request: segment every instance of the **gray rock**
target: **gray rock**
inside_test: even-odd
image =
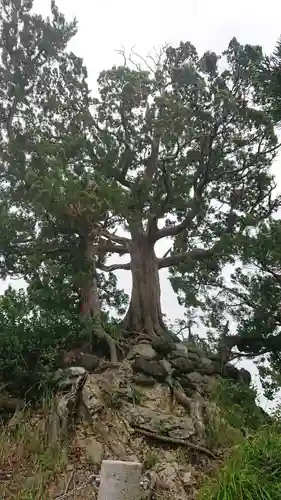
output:
[[[79,378],[84,376],[87,372],[84,367],[68,367],[70,368],[62,369],[58,369],[54,374],[54,380],[58,387],[62,388],[66,388],[72,386],[75,382]]]
[[[187,439],[196,433],[192,418],[187,415],[179,416],[161,411],[142,406],[127,404],[126,407],[126,418],[128,418],[129,422],[132,426],[139,426],[144,429],[159,434],[161,434],[176,438]]]
[[[147,358],[148,359],[154,359],[157,355],[156,351],[154,349],[150,343],[141,343],[143,344],[138,344],[132,347],[127,356],[127,359],[130,360],[134,359],[139,356],[142,356]]]
[[[206,370],[206,372],[204,372],[210,375],[212,375],[214,372],[215,374],[215,368],[214,363],[210,359],[206,357],[202,357],[200,360],[200,367],[202,370]]]
[[[182,356],[187,356],[188,354],[188,349],[186,345],[182,343],[179,343],[175,344],[175,346],[174,355],[178,354]]]
[[[94,437],[87,437],[89,438],[82,439],[78,439],[77,442],[78,446],[85,449],[86,454],[89,460],[92,464],[98,465],[102,462],[104,454],[104,452],[103,445],[97,441]]]
[[[192,372],[188,374],[187,375],[186,377],[192,385],[196,388],[203,383],[204,383],[204,376],[201,374],[197,372]]]
[[[151,387],[155,385],[156,381],[155,380],[152,376],[143,374],[144,373],[138,373],[133,376],[133,381],[135,384],[147,387]]]
[[[178,375],[182,373],[188,373],[194,371],[196,367],[196,365],[193,361],[188,358],[184,357],[178,357],[175,359],[171,360],[171,364],[175,370],[175,374]]]
[[[170,339],[167,339],[157,338],[152,340],[152,346],[155,351],[159,354],[165,356],[173,352],[175,349],[176,344]]]
[[[154,377],[156,380],[163,381],[167,376],[169,374],[166,368],[160,363],[158,361],[152,360],[147,359],[143,357],[140,357],[136,359],[132,365],[132,368],[135,373],[143,373],[150,376]]]
[[[172,374],[174,371],[174,369],[171,364],[167,359],[163,359],[158,362],[161,364],[161,365],[166,371],[168,375],[172,375]]]
[[[79,364],[89,372],[91,372],[95,370],[99,364],[100,360],[101,359],[97,356],[90,354],[82,352],[81,352],[79,357],[77,361],[79,362]]]

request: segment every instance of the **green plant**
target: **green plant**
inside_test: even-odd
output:
[[[244,383],[232,381],[227,379],[221,379],[216,385],[216,387],[213,393],[213,397],[220,410],[223,417],[230,426],[239,429],[243,428],[250,429],[257,429],[264,424],[267,418],[265,412],[256,405],[256,390]]]
[[[224,417],[218,410],[217,408],[213,408],[210,404],[208,407],[208,414],[205,420],[205,436],[207,447],[212,450],[215,450],[221,448],[225,449],[234,445],[241,441],[243,437],[243,433],[239,429],[232,427],[229,423]]]
[[[144,394],[141,390],[133,386],[131,386],[131,398],[135,406],[136,405],[140,405],[143,400],[145,395]]]
[[[31,500],[43,498],[49,500],[49,488],[50,482],[55,482],[58,476],[65,470],[68,463],[67,450],[59,444],[51,447],[48,442],[46,428],[49,412],[49,406],[47,402],[43,408],[43,415],[41,412],[39,420],[27,408],[17,414],[13,424],[8,427],[3,427],[0,433],[0,468],[1,472],[0,495],[2,499],[10,499],[13,491],[13,500]]]
[[[274,426],[267,426],[260,429],[258,433],[253,437],[240,443],[231,456],[213,478],[208,480],[199,493],[197,500],[281,500],[281,457],[280,453],[281,445],[281,435],[278,429]]]
[[[150,470],[154,468],[157,463],[159,462],[159,458],[156,452],[152,450],[149,450],[146,455],[143,462],[143,467],[144,471]]]

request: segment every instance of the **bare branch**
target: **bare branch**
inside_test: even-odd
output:
[[[127,61],[125,47],[123,46],[122,45],[121,49],[115,49],[115,52],[120,55],[122,56],[123,60],[123,66],[126,67],[127,67]]]
[[[131,50],[130,59],[129,59],[131,63],[133,63],[138,66],[137,63],[136,63],[132,60],[132,56],[134,56],[141,60],[142,61],[147,69],[153,74],[155,73],[156,69],[157,68],[153,69],[152,67],[148,62],[146,58],[142,56],[133,50],[133,47]]]
[[[211,258],[214,254],[215,247],[209,250],[199,249],[190,251],[190,252],[175,254],[169,257],[165,257],[158,259],[158,269],[173,266],[188,260],[193,260],[198,262]]]
[[[103,229],[101,230],[102,234],[102,237],[104,237],[108,240],[112,241],[124,246],[125,247],[131,243],[131,239],[123,236],[118,236],[117,234],[113,233],[111,233],[105,229]]]
[[[189,228],[192,222],[199,212],[201,207],[204,190],[210,180],[209,175],[210,169],[212,165],[213,151],[213,143],[218,133],[220,124],[219,122],[214,125],[212,133],[209,138],[208,147],[208,156],[206,164],[204,161],[205,150],[204,149],[204,145],[202,145],[201,152],[201,161],[199,166],[194,176],[193,186],[194,188],[193,205],[186,217],[181,223],[174,226],[165,227],[160,230],[156,232],[156,241],[164,237],[175,236],[179,234],[183,231]]]
[[[117,253],[120,255],[124,255],[129,252],[128,248],[125,247],[121,245],[114,244],[108,243],[104,240],[101,240],[100,242],[95,248],[96,253],[100,254],[113,253]]]
[[[167,257],[168,257],[168,256],[172,250],[172,247],[170,247],[164,254],[162,258],[163,259]]]
[[[105,265],[101,263],[97,263],[96,267],[101,270],[103,271],[110,272],[117,270],[130,270],[131,268],[131,263],[129,262],[130,263],[107,265]]]

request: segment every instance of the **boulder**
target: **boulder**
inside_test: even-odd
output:
[[[163,356],[166,356],[174,351],[175,349],[176,344],[170,339],[169,339],[156,338],[152,340],[152,346],[155,351],[159,354]]]
[[[84,439],[77,439],[76,445],[80,448],[84,450],[87,457],[90,462],[95,465],[100,465],[103,459],[104,453],[103,445],[99,442],[93,437],[88,437]]]
[[[150,343],[142,343],[140,344],[134,345],[127,355],[127,360],[132,360],[140,356],[144,357],[147,359],[154,359],[157,355],[156,351],[152,346]]]
[[[138,373],[133,376],[133,382],[138,385],[140,385],[146,387],[150,387],[154,386],[156,382],[153,376],[147,375],[143,373]]]
[[[143,406],[128,404],[126,404],[126,417],[132,427],[140,427],[145,430],[158,434],[162,434],[173,438],[188,439],[196,433],[192,418],[187,415],[180,416],[153,409]]]
[[[88,372],[92,372],[98,367],[100,360],[101,359],[97,356],[90,354],[82,352],[81,352],[78,358],[77,357],[77,361],[81,367],[85,368]]]
[[[204,379],[205,380],[203,375],[197,372],[192,372],[188,374],[187,375],[186,377],[194,387],[195,388],[197,388],[200,384],[204,383]]]
[[[57,384],[58,388],[67,388],[73,386],[80,378],[84,377],[87,372],[85,368],[77,366],[78,367],[71,367],[64,369],[58,369],[54,374],[54,382]]]
[[[142,356],[140,356],[140,357],[136,359],[132,365],[132,368],[135,373],[143,373],[150,376],[154,377],[155,379],[159,381],[163,381],[169,374],[169,372],[165,366],[161,363],[157,361],[148,359]]]
[[[177,376],[184,373],[189,373],[195,370],[196,366],[196,365],[193,361],[186,357],[181,356],[171,360],[171,364],[172,366],[175,370],[175,375]]]
[[[188,350],[187,346],[183,343],[182,342],[180,343],[175,344],[175,350],[173,351],[173,355],[177,355],[186,356],[188,355]]]

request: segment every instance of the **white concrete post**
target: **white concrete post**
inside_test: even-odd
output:
[[[108,460],[104,460],[102,463],[100,477],[100,486],[98,496],[98,500],[139,500],[140,494],[140,486],[142,465],[137,462],[131,462]]]

